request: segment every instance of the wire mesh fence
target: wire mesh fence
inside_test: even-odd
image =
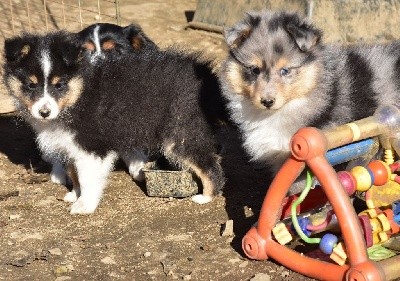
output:
[[[0,37],[6,38],[19,33],[23,31],[28,32],[45,32],[50,30],[63,29],[71,31],[77,31],[95,22],[108,22],[120,24],[119,0],[4,0],[0,2]]]

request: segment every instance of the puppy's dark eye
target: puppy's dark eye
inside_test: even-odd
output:
[[[259,75],[261,72],[260,68],[255,66],[251,66],[253,67],[250,67],[251,72],[255,75]]]
[[[280,75],[283,76],[288,76],[291,72],[292,71],[288,68],[284,68],[286,67],[280,69]]]
[[[55,89],[59,90],[63,88],[64,87],[64,83],[60,82],[59,82],[55,84],[54,85]]]
[[[28,86],[28,89],[33,90],[37,88],[38,84],[38,83],[29,82],[27,86]]]

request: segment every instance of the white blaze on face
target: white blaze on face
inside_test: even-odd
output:
[[[49,77],[52,67],[51,62],[49,55],[47,51],[43,51],[41,55],[41,66],[44,78],[44,83],[43,96],[38,99],[33,105],[31,110],[32,116],[38,119],[55,119],[58,115],[60,110],[58,105],[55,99],[50,95],[48,91]]]
[[[100,26],[98,25],[94,28],[93,35],[93,40],[95,47],[96,50],[95,51],[92,55],[91,60],[90,58],[91,63],[95,63],[98,59],[103,59],[103,55],[104,56],[102,53],[100,40],[99,36],[99,32]]]

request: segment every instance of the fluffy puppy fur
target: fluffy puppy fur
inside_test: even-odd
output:
[[[94,65],[83,58],[72,34],[57,32],[43,36],[29,35],[6,40],[5,50],[4,80],[10,93],[15,99],[21,113],[38,134],[38,143],[41,148],[67,158],[75,168],[80,186],[75,188],[67,195],[66,200],[72,202],[71,213],[92,213],[98,206],[108,176],[118,155],[123,155],[137,149],[164,154],[168,159],[191,169],[202,182],[203,193],[192,197],[196,203],[208,203],[214,194],[221,190],[224,183],[224,177],[217,151],[217,146],[213,125],[222,114],[222,97],[219,91],[218,79],[207,62],[201,62],[194,56],[189,56],[173,50],[152,52],[144,60],[138,56],[130,55],[119,61],[105,59],[101,66]]]
[[[353,45],[349,46],[325,45],[321,42],[322,32],[296,13],[263,11],[248,13],[243,20],[225,31],[225,39],[229,49],[229,55],[223,64],[221,74],[221,81],[224,96],[229,100],[229,108],[232,118],[239,126],[243,134],[243,145],[254,160],[264,163],[272,167],[272,171],[276,172],[289,154],[289,140],[300,127],[309,126],[324,128],[353,121],[372,115],[378,106],[385,104],[400,105],[400,41],[384,45]]]
[[[136,55],[141,57],[145,57],[147,53],[158,49],[155,43],[145,34],[140,26],[136,24],[131,24],[124,27],[108,23],[96,23],[85,28],[77,34],[78,45],[82,46],[82,57],[91,63],[99,66],[105,59],[112,61],[116,61],[128,55]],[[144,176],[142,169],[147,161],[147,155],[142,151],[137,149],[120,156],[127,165],[130,175],[137,181],[144,181]],[[65,169],[65,159],[60,159],[60,154],[54,155],[42,148],[43,159],[52,164],[52,169],[50,176],[52,182],[65,185],[68,179]]]

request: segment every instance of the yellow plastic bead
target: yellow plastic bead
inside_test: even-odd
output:
[[[331,259],[341,266],[344,265],[347,259],[347,254],[346,254],[344,246],[342,242],[339,242],[333,249],[333,251],[331,255],[330,256]]]
[[[371,175],[370,174],[368,170],[364,167],[360,166],[356,166],[351,169],[350,172],[354,177],[356,180],[356,187],[357,191],[361,191],[362,192],[366,191],[371,187],[372,183]]]
[[[387,241],[389,238],[386,232],[379,232],[377,233],[373,233],[373,242],[374,246],[375,244],[379,244]]]
[[[286,227],[284,223],[278,223],[272,230],[272,232],[276,241],[282,245],[284,245],[288,243],[293,240],[292,236]]]
[[[367,215],[371,220],[371,218],[375,218],[378,214],[376,210],[377,209],[367,209],[359,213],[359,215]]]
[[[393,151],[390,149],[385,149],[384,154],[384,158],[387,165],[390,165],[394,163],[394,158]]]
[[[375,208],[375,204],[373,200],[369,199],[370,200],[366,200],[366,204],[369,209],[371,209]]]

